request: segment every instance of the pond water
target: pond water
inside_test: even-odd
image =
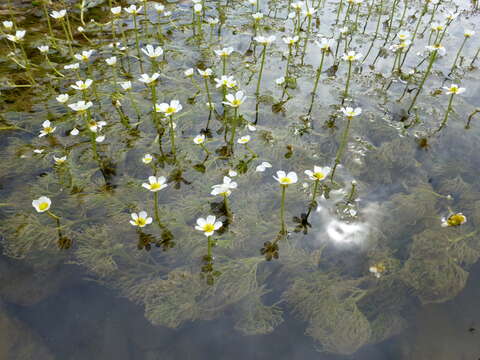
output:
[[[0,4],[0,246],[3,254],[0,260],[0,359],[245,359],[475,359],[480,358],[479,263],[480,184],[478,180],[480,137],[479,43],[475,28],[480,18],[478,3],[404,0],[214,1],[8,1]]]

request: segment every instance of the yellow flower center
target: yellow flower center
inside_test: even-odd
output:
[[[162,186],[158,183],[152,183],[154,184],[150,184],[150,189],[152,190],[156,190],[160,188]]]
[[[288,177],[284,177],[280,178],[280,183],[283,184],[287,185],[292,183],[292,180]]]
[[[38,207],[39,209],[39,210],[43,211],[47,209],[49,205],[47,202],[42,202],[44,203],[40,203]]]
[[[237,106],[241,105],[241,101],[239,99],[235,99],[232,101],[232,105]]]
[[[466,217],[462,214],[452,214],[447,220],[448,227],[449,226],[457,226],[461,225],[466,222]]]
[[[53,128],[51,127],[45,127],[44,130],[44,132],[49,133],[53,132]]]
[[[142,227],[146,225],[146,219],[140,217],[136,219],[135,222],[138,226]]]
[[[324,174],[321,172],[316,172],[313,174],[313,178],[314,176],[317,180],[321,180],[325,178],[325,174]]]
[[[203,231],[207,233],[209,232],[213,232],[214,230],[214,225],[212,224],[205,224],[203,227]]]
[[[168,107],[166,110],[166,114],[173,114],[175,112],[175,108],[171,107]]]

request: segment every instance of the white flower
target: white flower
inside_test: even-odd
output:
[[[131,81],[127,81],[125,82],[121,82],[120,85],[124,91],[125,89],[126,91],[131,89],[132,88],[132,84]]]
[[[171,100],[170,104],[166,103],[161,103],[160,105],[156,104],[155,105],[155,111],[157,112],[161,112],[165,114],[165,116],[171,116],[176,113],[182,110],[182,106],[178,100]]]
[[[211,194],[211,195],[216,196],[225,196],[227,197],[231,195],[231,191],[226,184],[220,184],[218,185],[213,185],[216,186],[212,189]]]
[[[282,186],[288,186],[288,185],[296,183],[298,180],[297,174],[294,172],[290,172],[287,174],[283,171],[277,171],[277,177],[273,176],[273,178],[279,182]]]
[[[63,19],[67,13],[65,9],[58,11],[51,11],[53,12],[49,15],[53,18],[56,19]]]
[[[369,267],[369,272],[373,274],[375,277],[380,278],[381,276],[381,271],[376,267],[378,266],[373,266]]]
[[[203,144],[205,141],[205,137],[206,139],[205,135],[201,134],[196,136],[195,137],[193,140],[194,143],[198,145]]]
[[[112,7],[110,10],[113,15],[120,15],[121,13],[122,7],[120,6],[116,6],[118,7]]]
[[[147,225],[152,223],[153,219],[147,216],[149,215],[144,211],[140,211],[137,215],[137,213],[132,213],[131,216],[132,220],[130,220],[130,224],[134,226],[143,227]]]
[[[335,41],[334,40],[334,39],[321,38],[320,41],[321,42],[315,41],[315,42],[318,47],[323,51],[330,51],[330,50],[333,46]]]
[[[400,31],[397,35],[399,39],[399,40],[403,41],[409,38],[410,36],[410,32],[406,31]]]
[[[75,128],[70,131],[70,135],[75,136],[77,136],[79,134],[79,130],[76,128]]]
[[[239,91],[234,94],[236,95],[231,94],[227,94],[226,97],[227,102],[223,102],[223,104],[236,108],[243,104],[246,99],[246,97],[242,91]]]
[[[76,60],[87,62],[91,56],[94,52],[94,50],[85,50],[87,51],[83,51],[79,54],[75,54],[74,56]]]
[[[41,213],[49,210],[51,205],[51,199],[45,196],[41,196],[41,197],[32,201],[32,205],[35,209],[37,212]]]
[[[285,83],[285,77],[282,76],[282,77],[276,79],[275,82],[276,84],[280,86],[281,85]]]
[[[155,10],[160,13],[161,11],[162,13],[165,9],[165,6],[162,4],[155,3],[154,6]]]
[[[348,51],[348,53],[345,53],[342,57],[343,60],[352,62],[358,60],[362,55],[359,53],[354,52],[356,51]]]
[[[432,46],[426,46],[426,49],[431,52],[436,51],[440,56],[444,56],[446,53],[446,49],[440,44],[435,44]]]
[[[248,130],[253,132],[256,131],[256,127],[253,125],[249,123],[247,125]]]
[[[461,94],[465,92],[466,90],[465,88],[459,87],[459,86],[455,84],[451,84],[450,87],[444,87],[442,88],[446,90],[446,94]]]
[[[209,18],[208,17],[207,22],[210,26],[213,26],[219,23],[219,19],[217,18]]]
[[[208,215],[206,219],[202,218],[198,218],[197,220],[197,224],[195,227],[196,230],[203,231],[205,236],[209,237],[213,235],[215,231],[222,227],[222,222],[220,221],[216,221],[216,217],[212,215]]]
[[[13,42],[17,42],[22,41],[26,33],[26,31],[24,30],[17,30],[15,34],[16,35],[7,35],[7,39]]]
[[[34,149],[33,152],[37,154],[40,154],[44,152],[44,149]]]
[[[261,20],[264,16],[264,14],[260,12],[258,12],[253,14],[252,15],[253,19],[256,21],[257,21]]]
[[[207,78],[213,74],[213,71],[209,68],[208,68],[204,70],[198,69],[197,70],[198,72],[202,77]]]
[[[48,135],[52,133],[56,130],[56,127],[53,127],[53,125],[49,120],[45,120],[42,124],[43,129],[40,132],[39,137],[42,137]]]
[[[343,107],[339,110],[347,117],[351,117],[350,118],[360,115],[362,113],[362,109],[359,107],[358,107],[354,109],[351,107]]]
[[[133,15],[137,15],[141,11],[143,7],[141,6],[138,7],[138,8],[134,5],[130,5],[130,6],[124,9],[127,13]]]
[[[264,172],[267,168],[271,168],[273,166],[268,162],[262,162],[261,164],[256,167],[256,171],[259,172]]]
[[[86,102],[82,100],[83,101],[78,101],[77,103],[69,104],[68,106],[73,110],[79,112],[85,111],[89,109],[94,104],[90,101]]]
[[[255,6],[257,4],[257,0],[248,0],[249,4],[253,6]]]
[[[233,76],[229,76],[223,75],[220,79],[216,78],[214,80],[217,84],[216,83],[216,88],[219,88],[223,86],[229,88],[233,88],[238,85],[237,84]]]
[[[152,83],[158,79],[160,75],[159,73],[154,73],[150,76],[147,74],[142,74],[140,78],[139,77],[139,81],[144,82],[142,83],[148,84]]]
[[[53,158],[56,164],[59,165],[63,164],[66,160],[67,158],[66,156],[58,157],[57,158],[54,154]]]
[[[47,53],[49,50],[49,46],[45,45],[41,46],[39,46],[37,47],[40,52],[43,53]]]
[[[228,47],[220,50],[214,50],[217,56],[221,57],[225,57],[230,56],[234,49],[232,48],[234,47]]]
[[[468,38],[472,37],[475,33],[475,31],[467,29],[465,29],[464,32],[464,37]]]
[[[160,47],[156,47],[156,48],[151,45],[147,45],[146,47],[141,49],[144,54],[150,58],[156,58],[162,55],[163,55],[163,49]]]
[[[85,28],[81,26],[79,26],[78,25],[77,30],[81,33],[85,31]]]
[[[229,169],[228,173],[229,177],[234,177],[238,175],[237,172],[231,169]]]
[[[237,141],[239,144],[247,144],[250,140],[251,139],[250,135],[246,135],[244,136],[239,138]]]
[[[90,131],[97,133],[95,132],[101,131],[103,127],[107,125],[106,121],[99,121],[91,120],[88,125]]]
[[[430,26],[431,30],[438,31],[443,31],[444,27],[442,24],[436,23],[432,23]]]
[[[105,62],[110,66],[112,66],[116,65],[117,61],[117,58],[115,56],[105,59]]]
[[[11,21],[3,21],[2,23],[4,27],[8,30],[12,29],[13,27],[13,22]]]
[[[314,166],[314,170],[305,170],[305,174],[311,179],[309,180],[315,180],[313,181],[320,180],[318,181],[325,179],[329,173],[330,173],[331,169],[330,167],[324,167]]]
[[[186,69],[184,72],[184,75],[187,77],[189,77],[193,75],[194,71],[194,69],[192,68],[188,68],[190,69]]]
[[[312,17],[317,11],[317,9],[309,8],[303,10],[303,15],[307,17]]]
[[[200,4],[195,4],[194,7],[194,11],[196,14],[200,14],[202,11],[202,5]]]
[[[166,17],[170,16],[172,13],[171,11],[165,11],[163,15]]]
[[[105,135],[98,135],[97,137],[96,135],[95,141],[98,143],[100,143],[104,141],[105,139]]]
[[[151,175],[148,179],[149,183],[143,183],[142,186],[143,187],[153,192],[159,191],[167,187],[169,185],[166,183],[167,179],[163,176],[158,177],[152,176]]]
[[[306,5],[301,1],[297,1],[299,2],[292,2],[291,4],[291,8],[295,9],[295,10],[299,11]]]
[[[229,177],[228,176],[224,176],[223,181],[223,183],[218,185],[213,185],[212,188],[217,188],[222,186],[226,186],[229,189],[236,189],[238,186],[239,185],[235,182]]]
[[[459,13],[457,12],[455,12],[455,13],[449,10],[447,10],[447,16],[446,14],[445,19],[448,21],[452,21],[458,17]],[[437,3],[438,3],[438,1],[434,2]]]
[[[64,103],[68,101],[69,99],[69,95],[67,94],[61,94],[57,96],[56,99],[59,103]]]
[[[272,35],[273,36],[264,37],[266,36],[258,36],[254,37],[254,40],[258,43],[265,46],[272,44],[275,41],[276,37]]]
[[[153,158],[154,157],[150,154],[146,154],[142,157],[142,161],[144,164],[148,164],[152,162]]]
[[[285,37],[281,40],[283,40],[285,44],[290,45],[294,45],[297,41],[298,43],[299,37],[300,36],[295,36],[293,37],[287,36],[289,37]]]
[[[75,85],[71,85],[71,86],[73,89],[82,91],[88,89],[91,85],[93,82],[94,81],[90,79],[86,79],[85,81],[80,80],[76,81]]]
[[[68,70],[72,69],[73,70],[79,69],[80,65],[79,63],[74,63],[72,64],[64,65],[64,69]]]

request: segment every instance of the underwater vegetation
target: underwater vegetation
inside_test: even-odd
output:
[[[22,6],[11,0],[1,5],[0,44],[0,237],[4,254],[28,262],[36,271],[47,272],[60,264],[80,264],[92,278],[145,308],[145,317],[155,325],[177,328],[190,321],[230,317],[236,331],[248,335],[269,334],[291,314],[305,323],[305,334],[313,338],[321,351],[350,355],[366,344],[382,342],[407,328],[411,308],[450,300],[463,290],[471,267],[480,257],[479,125],[479,43],[473,27],[480,19],[478,2],[387,0],[252,0],[134,1],[102,0],[60,1],[38,0]]]

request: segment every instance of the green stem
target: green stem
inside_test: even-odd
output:
[[[257,96],[259,95],[260,87],[263,71],[265,61],[266,53],[266,45],[264,45],[263,52],[262,51],[261,65],[257,83],[255,94]]]
[[[347,117],[347,124],[344,130],[344,131],[339,149],[337,151],[334,166],[332,170],[330,178],[331,182],[333,182],[335,173],[338,165],[340,162],[344,152],[346,145],[348,141],[349,131],[352,117]]]
[[[452,105],[453,100],[455,93],[452,93],[449,100],[448,106],[446,111],[442,122],[439,127],[436,131],[437,132],[441,131],[445,126],[447,123],[450,111],[451,111]]]
[[[281,207],[280,211],[281,223],[281,231],[282,235],[285,235],[286,233],[286,226],[284,216],[285,199],[286,195],[286,190],[287,186],[283,185],[281,185],[282,189]]]
[[[314,100],[315,98],[318,85],[322,70],[325,56],[326,51],[322,51],[321,61],[319,67],[317,68],[317,72],[313,90],[312,93],[311,101],[310,106],[308,111],[308,115],[310,115],[313,107]]]
[[[425,82],[428,77],[436,57],[437,51],[438,50],[434,50],[430,56],[430,61],[427,68],[425,72],[425,74],[414,97],[410,106],[407,112],[410,113],[410,112],[413,107],[414,106],[419,94],[421,91]]]

